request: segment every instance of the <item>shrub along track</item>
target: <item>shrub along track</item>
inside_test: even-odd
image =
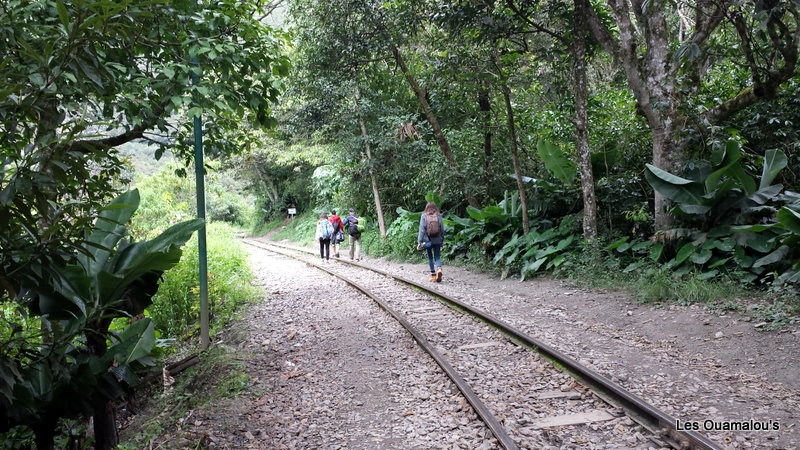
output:
[[[502,448],[538,448],[550,445],[600,443],[616,449],[646,444],[646,438],[661,447],[717,449],[721,447],[699,433],[675,429],[675,419],[660,411],[601,376],[547,345],[502,322],[491,315],[412,281],[358,264],[317,264],[318,258],[302,257],[306,262],[344,280],[369,296],[404,326],[450,377],[498,440]],[[244,242],[257,247],[290,256],[304,250],[283,246],[283,250],[277,250],[275,245],[251,240]],[[633,425],[627,429],[614,418],[624,412],[645,429],[640,432]],[[603,427],[604,421],[613,421],[613,433]]]

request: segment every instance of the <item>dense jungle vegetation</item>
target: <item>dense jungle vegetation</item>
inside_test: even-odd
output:
[[[113,407],[171,350],[170,342],[195,338],[199,319],[196,230],[208,232],[212,329],[224,326],[242,303],[254,298],[246,256],[234,235],[244,229],[258,234],[286,226],[276,236],[308,241],[319,212],[353,207],[366,219],[365,248],[370,255],[413,259],[416,227],[426,200],[435,200],[445,215],[448,264],[465,264],[521,280],[545,273],[591,281],[595,286],[628,284],[642,300],[692,302],[722,299],[724,305],[734,296],[759,296],[759,314],[776,326],[797,319],[800,276],[800,160],[800,79],[797,75],[800,1],[741,1],[545,1],[301,0],[192,2],[188,0],[35,0],[0,2],[0,277],[0,444],[5,448],[114,448],[119,444]],[[192,169],[195,123],[201,123],[207,175],[206,221],[198,220]],[[91,438],[85,437],[88,417],[93,417]],[[286,222],[290,206],[301,214]]]

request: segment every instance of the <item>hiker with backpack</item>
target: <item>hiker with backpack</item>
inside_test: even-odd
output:
[[[333,234],[331,242],[333,255],[337,258],[341,257],[340,256],[339,251],[340,244],[344,239],[343,233],[344,225],[342,219],[336,215],[336,211],[332,210],[330,215],[329,220],[333,227]]]
[[[427,253],[430,271],[431,273],[429,281],[434,282],[441,282],[442,278],[442,273],[440,252],[443,242],[444,227],[441,213],[434,202],[428,202],[420,219],[417,250],[425,249]]]
[[[317,222],[316,233],[316,237],[320,245],[320,254],[323,263],[329,262],[330,250],[330,244],[333,233],[333,227],[328,219],[327,214],[323,212],[320,216],[320,220]]]
[[[349,252],[349,257],[351,261],[359,261],[361,258],[360,246],[361,242],[361,233],[358,228],[359,218],[353,207],[349,209],[349,214],[343,222],[343,227],[347,232],[349,236],[349,243],[350,247]]]

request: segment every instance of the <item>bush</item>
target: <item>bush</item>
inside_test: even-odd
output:
[[[248,254],[242,245],[235,237],[236,230],[226,223],[210,223],[207,227],[208,279],[208,293],[210,313],[213,328],[218,328],[231,320],[239,307],[250,300],[258,298],[260,294],[257,289],[251,285],[252,275],[249,265]],[[200,305],[198,245],[196,234],[184,249],[184,256],[176,267],[165,273],[152,306],[146,312],[153,320],[157,329],[161,331],[164,337],[176,337],[199,326]]]

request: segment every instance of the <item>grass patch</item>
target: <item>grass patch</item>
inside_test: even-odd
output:
[[[316,224],[319,219],[317,214],[313,211],[306,211],[301,214],[288,221],[274,221],[269,224],[268,231],[271,235],[271,240],[284,240],[300,244],[311,243],[315,240],[316,230]]]
[[[246,303],[261,298],[261,291],[251,284],[253,276],[249,263],[249,255],[243,246],[235,236],[238,230],[225,223],[212,222],[207,227],[208,281],[208,292],[210,315],[214,318],[211,322],[214,332],[234,319],[237,310]],[[153,320],[157,329],[166,337],[175,338],[195,332],[199,325],[200,303],[199,280],[199,263],[197,243],[197,234],[184,246],[184,253],[179,264],[165,273],[153,304],[146,312]]]

